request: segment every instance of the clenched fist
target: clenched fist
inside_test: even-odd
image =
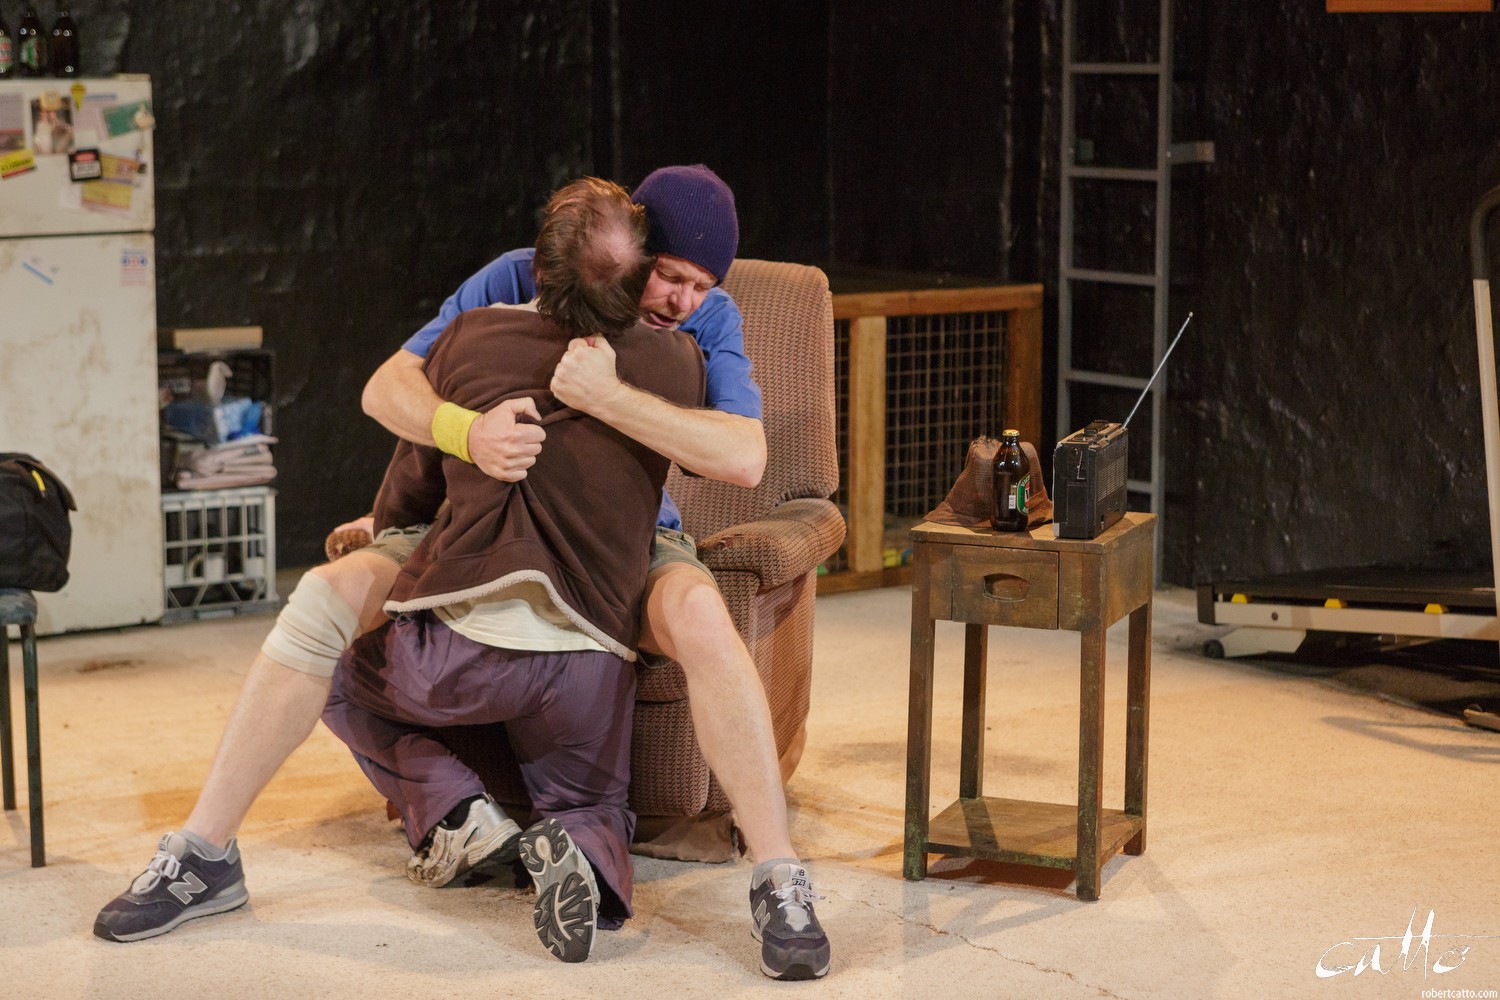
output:
[[[505,401],[478,417],[470,427],[468,439],[469,454],[475,465],[491,477],[508,482],[516,482],[525,478],[528,470],[535,462],[546,436],[544,430],[535,424],[519,422],[517,418],[524,414],[538,420],[540,416],[533,400],[529,396]]]
[[[550,387],[561,403],[586,412],[593,412],[590,408],[616,390],[620,384],[616,371],[616,353],[605,337],[596,336],[571,340],[565,354],[556,367]]]

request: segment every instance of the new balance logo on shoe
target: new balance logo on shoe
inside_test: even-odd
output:
[[[206,891],[208,887],[195,873],[189,871],[182,880],[171,883],[167,890],[185,906],[191,905],[194,895]]]

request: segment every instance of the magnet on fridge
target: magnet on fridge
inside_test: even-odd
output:
[[[76,82],[70,87],[70,92],[74,105],[75,109],[81,109],[84,98],[86,95],[86,88],[82,82]]]
[[[69,154],[69,165],[70,177],[73,182],[80,182],[101,179],[103,170],[98,148],[84,148],[76,150]]]

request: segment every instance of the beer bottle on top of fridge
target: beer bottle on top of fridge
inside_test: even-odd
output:
[[[44,75],[49,64],[47,39],[42,32],[42,26],[35,9],[35,5],[28,5],[24,10],[18,26],[15,43],[15,61],[19,75],[25,77],[35,77]]]
[[[63,6],[60,11],[51,32],[51,59],[54,75],[60,77],[75,77],[79,75],[79,42],[77,26],[71,17],[69,7]]]
[[[13,41],[2,16],[0,14],[0,79],[10,78],[14,72],[14,54]]]
[[[1001,445],[995,457],[993,469],[994,483],[993,495],[995,507],[992,517],[993,528],[1003,531],[1025,531],[1028,526],[1028,501],[1030,482],[1030,462],[1020,444],[1019,430],[1007,429],[1002,432]]]

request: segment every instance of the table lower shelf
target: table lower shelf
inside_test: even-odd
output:
[[[957,800],[929,822],[926,852],[1066,869],[1077,867],[1078,806],[1001,798],[983,797]],[[1107,808],[1101,810],[1099,864],[1112,857],[1145,826],[1142,817]]]

